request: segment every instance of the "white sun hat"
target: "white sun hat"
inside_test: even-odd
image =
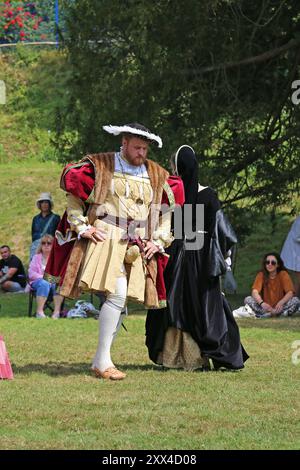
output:
[[[37,207],[40,209],[39,203],[42,201],[49,201],[51,209],[53,208],[53,201],[50,193],[48,192],[42,192],[38,198],[36,202]]]

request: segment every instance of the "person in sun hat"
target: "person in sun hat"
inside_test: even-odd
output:
[[[52,212],[53,206],[53,201],[50,192],[42,192],[36,201],[36,206],[41,211],[37,215],[33,217],[32,222],[31,230],[32,238],[32,243],[30,249],[30,261],[36,253],[37,248],[40,244],[41,239],[46,233],[53,236],[55,235],[55,231],[60,221],[60,216]]]
[[[120,381],[126,377],[125,373],[117,369],[111,358],[110,349],[124,318],[126,309],[126,300],[130,299],[143,304],[150,308],[159,308],[160,301],[156,286],[158,259],[165,256],[164,249],[172,242],[172,235],[170,231],[171,209],[184,190],[180,177],[168,184],[169,173],[155,162],[147,158],[150,143],[162,148],[162,139],[137,122],[121,126],[102,126],[106,132],[121,137],[121,147],[119,151],[87,155],[79,163],[67,165],[62,174],[61,186],[67,193],[67,209],[56,233],[56,241],[46,268],[46,279],[50,279],[60,285],[60,295],[76,298],[83,291],[102,292],[107,296],[99,315],[99,342],[92,366],[92,372],[96,377]],[[163,199],[165,211],[161,214]]]

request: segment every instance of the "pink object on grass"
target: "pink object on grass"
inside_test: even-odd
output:
[[[0,335],[0,379],[13,379],[13,373],[10,362],[9,358],[4,341],[3,337]]]

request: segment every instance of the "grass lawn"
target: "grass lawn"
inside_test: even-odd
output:
[[[113,349],[113,359],[128,375],[127,380],[117,383],[99,380],[90,375],[89,368],[97,341],[97,323],[94,319],[78,320],[38,320],[26,317],[27,298],[25,294],[5,295],[0,296],[1,309],[0,330],[4,336],[15,374],[14,381],[1,381],[0,449],[147,449],[300,449],[299,405],[300,365],[292,364],[292,343],[299,339],[300,318],[260,320],[239,320],[242,342],[251,356],[242,372],[186,372],[178,370],[163,370],[149,361],[144,343],[145,312],[135,312],[133,306],[126,322],[128,332],[122,329]],[[239,304],[241,299],[235,298],[233,304]]]

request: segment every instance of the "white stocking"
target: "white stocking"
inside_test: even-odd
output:
[[[100,311],[99,318],[99,334],[98,347],[93,362],[92,367],[97,368],[102,372],[108,368],[114,366],[111,357],[110,351],[112,343],[115,338],[122,323],[124,317],[121,313],[125,306],[127,291],[127,281],[126,277],[118,277],[116,284],[116,290],[115,294],[109,294]]]

